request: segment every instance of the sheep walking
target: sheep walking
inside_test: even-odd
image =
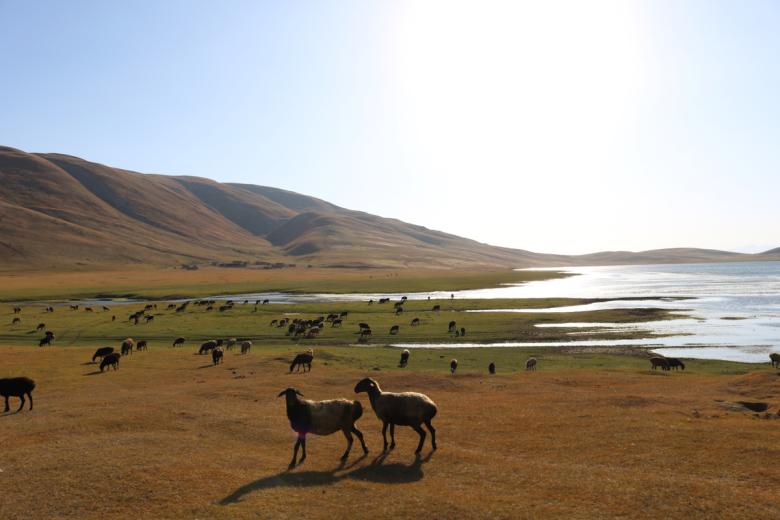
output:
[[[450,363],[450,366],[451,374],[454,375],[457,369],[458,365],[458,363],[457,359],[452,359]]]
[[[296,355],[290,366],[290,373],[294,368],[297,373],[302,366],[305,373],[307,368],[311,372],[311,365],[314,357],[313,353],[314,352],[310,349],[305,352]]]
[[[119,362],[122,354],[114,352],[105,356],[102,360],[100,364],[100,368],[101,374],[106,367],[111,367],[116,371],[119,367]]]
[[[25,402],[25,394],[30,400],[29,410],[33,410],[33,403],[32,392],[36,385],[32,379],[25,377],[18,377],[14,378],[4,378],[0,379],[0,396],[4,396],[5,402],[4,413],[9,412],[9,396],[17,397],[21,400],[17,413],[23,409]]]
[[[252,342],[247,340],[248,341],[243,341],[241,344],[241,354],[247,354],[250,350],[252,346]]]
[[[388,450],[388,445],[386,434],[389,425],[391,439],[390,450],[394,449],[395,445],[394,434],[395,425],[409,426],[415,430],[420,437],[419,443],[415,453],[419,454],[423,447],[426,436],[426,431],[422,429],[421,424],[425,424],[431,435],[432,450],[436,450],[436,432],[431,422],[437,413],[437,406],[430,398],[423,394],[412,392],[395,393],[383,392],[376,381],[370,378],[365,378],[355,385],[355,393],[367,392],[375,415],[383,422],[382,432],[384,444],[383,452]]]
[[[404,349],[401,354],[400,359],[399,366],[400,368],[404,368],[408,365],[408,361],[410,356],[410,352],[408,349]]]
[[[278,397],[285,396],[286,400],[286,412],[292,428],[298,435],[294,447],[292,459],[289,466],[291,468],[305,460],[306,456],[306,435],[310,433],[323,436],[331,434],[341,430],[347,441],[347,447],[340,460],[347,460],[353,444],[352,433],[357,436],[361,444],[364,454],[368,453],[362,432],[355,426],[356,421],[362,416],[363,410],[360,401],[352,401],[345,399],[339,399],[320,401],[315,401],[300,399],[304,395],[294,388],[288,388],[279,393]],[[297,461],[298,449],[302,447],[302,457]]]
[[[771,353],[769,355],[772,366],[780,368],[780,354],[776,353]]]
[[[125,355],[132,354],[134,343],[133,339],[129,338],[127,338],[122,342],[121,347],[121,355]]]
[[[537,363],[537,359],[532,357],[526,361],[526,364],[525,369],[528,371],[535,371],[536,369]]]
[[[218,347],[212,350],[212,361],[215,366],[219,364],[223,361],[224,353],[222,347]]]

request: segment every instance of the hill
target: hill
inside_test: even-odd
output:
[[[675,249],[641,252],[605,252],[579,256],[550,255],[493,246],[398,220],[346,209],[316,198],[271,187],[217,182],[206,178],[136,173],[61,154],[37,154],[0,146],[0,266],[7,269],[53,269],[141,264],[166,266],[187,263],[203,264],[212,262],[289,263],[320,266],[461,268],[490,267],[494,268],[630,263],[740,261],[780,256],[776,249],[772,255],[751,255],[699,249]]]

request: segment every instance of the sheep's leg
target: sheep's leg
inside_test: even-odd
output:
[[[436,430],[432,425],[430,419],[425,421],[425,424],[431,434],[431,439],[432,449],[435,450],[437,449],[436,442]]]
[[[359,430],[353,425],[351,430],[358,438],[361,444],[364,454],[368,454],[368,450],[365,444],[363,435],[361,431]]]
[[[299,446],[301,442],[301,437],[299,436],[294,445],[293,457],[289,465],[290,468],[294,467],[296,464],[297,457]]]
[[[298,462],[299,464],[303,462],[306,458],[306,440],[305,435],[300,438],[300,440],[302,451],[302,455]]]
[[[29,410],[33,410],[33,398],[31,392],[28,392],[27,394],[29,398],[30,404]]]
[[[391,422],[390,427],[390,431],[391,441],[390,448],[391,450],[395,448],[395,441],[394,436],[395,424]]]
[[[413,428],[419,435],[420,436],[420,440],[417,448],[415,452],[417,454],[419,454],[422,450],[426,435],[425,431],[418,425],[414,425]]]
[[[346,450],[342,456],[340,460],[347,460],[348,457],[351,450],[352,445],[354,441],[350,429],[343,429],[342,431],[347,441],[347,446]]]
[[[18,407],[17,412],[21,411],[23,409],[25,402],[25,398],[23,393],[19,395],[19,397],[21,401],[19,408]]]
[[[387,441],[386,434],[388,427],[388,422],[383,422],[383,425],[382,432],[384,444],[383,451],[387,451],[388,447],[388,443]]]
[[[3,397],[5,397],[5,404],[4,413],[9,411],[10,410],[9,403],[9,396],[7,395]]]

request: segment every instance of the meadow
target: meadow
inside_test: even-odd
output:
[[[780,482],[780,469],[773,462],[780,453],[779,376],[771,366],[686,359],[686,371],[652,371],[645,349],[612,347],[480,348],[413,348],[408,368],[398,368],[400,350],[389,343],[484,342],[518,340],[565,342],[574,330],[535,327],[541,323],[577,321],[635,323],[637,328],[615,332],[585,329],[589,338],[644,337],[643,322],[679,317],[662,309],[624,309],[568,313],[465,313],[467,309],[540,308],[588,303],[594,300],[553,298],[525,300],[455,300],[407,301],[403,314],[395,316],[392,303],[237,304],[224,312],[192,304],[179,313],[162,300],[146,312],[155,319],[134,325],[127,316],[146,307],[139,303],[73,310],[61,304],[46,312],[48,302],[26,303],[17,315],[8,304],[0,309],[0,377],[27,375],[36,380],[35,408],[15,413],[18,401],[12,398],[12,412],[1,415],[0,518],[373,518],[425,517],[436,518],[680,518],[701,517],[768,518],[780,516],[775,490]],[[341,397],[361,400],[365,414],[356,424],[364,432],[370,453],[365,457],[356,446],[346,464],[338,461],[345,444],[341,434],[308,438],[308,458],[302,465],[288,470],[294,439],[279,391],[294,386],[311,400]],[[413,455],[418,436],[409,428],[397,427],[395,451],[381,453],[381,426],[364,394],[353,393],[357,380],[372,376],[388,391],[420,391],[430,396],[440,408],[434,422],[440,449],[432,452],[428,441],[420,457]],[[342,327],[325,326],[317,338],[290,337],[269,322],[282,317],[310,318],[347,311]],[[125,337],[148,340],[149,350],[122,357],[118,371],[101,372],[91,359],[96,346],[118,346]],[[202,340],[231,337],[252,339],[251,352],[228,351],[222,364],[214,366],[210,356],[196,354]],[[316,352],[312,372],[289,372],[291,357],[308,347]],[[39,322],[56,334],[53,346],[38,348]],[[370,323],[375,332],[369,343],[358,344],[357,322]],[[757,415],[737,402],[768,402],[769,411]],[[446,325],[453,320],[467,329],[465,338],[448,334]],[[525,360],[532,356],[539,361],[537,372],[524,371]],[[170,347],[177,336],[187,337],[184,347]],[[454,376],[448,370],[452,357],[460,362]],[[388,334],[393,323],[402,325],[398,335]],[[497,365],[497,375],[486,372],[490,361]],[[415,316],[422,321],[417,328],[408,324]]]

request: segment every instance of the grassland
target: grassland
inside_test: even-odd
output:
[[[553,349],[515,349],[415,350],[408,369],[396,369],[398,349],[371,347],[329,347],[320,350],[311,374],[286,373],[292,345],[262,346],[243,356],[229,352],[223,365],[213,367],[192,349],[155,348],[123,359],[120,371],[101,374],[89,362],[91,347],[37,349],[7,346],[0,348],[0,376],[25,373],[38,381],[35,410],[0,416],[3,453],[0,463],[0,518],[368,518],[383,519],[426,516],[433,518],[777,518],[780,512],[775,493],[779,484],[780,422],[726,409],[718,401],[769,400],[776,412],[779,378],[771,368],[720,362],[691,362],[684,373],[653,373],[640,357],[597,354],[573,355]],[[307,462],[288,472],[293,439],[278,392],[289,385],[299,388],[308,398],[356,397],[352,390],[356,381],[369,374],[387,389],[423,391],[437,401],[439,450],[415,458],[416,435],[406,427],[397,429],[397,449],[380,458],[380,426],[362,395],[367,412],[358,424],[365,434],[370,451],[366,458],[354,451],[346,467],[338,464],[344,441],[341,436],[310,437]],[[534,373],[517,370],[529,353],[540,358],[540,370]],[[459,373],[450,377],[446,365],[453,354],[461,361]],[[500,374],[488,377],[485,368],[490,359],[497,362]]]
[[[83,298],[102,296],[159,299],[182,297],[204,297],[213,295],[260,292],[330,293],[452,291],[493,287],[506,283],[517,283],[550,279],[568,275],[562,272],[546,271],[409,269],[292,268],[274,269],[221,268],[209,267],[193,271],[169,268],[147,268],[130,267],[120,270],[114,268],[59,272],[49,270],[40,272],[0,271],[0,301],[8,301]]]
[[[56,335],[55,345],[59,347],[89,346],[108,343],[113,344],[126,337],[144,339],[157,346],[171,345],[174,338],[185,336],[190,344],[197,344],[208,339],[233,337],[249,339],[259,345],[287,344],[300,347],[351,345],[358,341],[358,323],[365,322],[372,326],[373,336],[370,343],[376,345],[395,343],[482,343],[502,341],[569,341],[576,338],[570,334],[588,333],[588,339],[611,339],[647,336],[649,332],[641,329],[641,323],[679,317],[663,309],[621,309],[580,312],[493,312],[477,313],[463,312],[470,309],[541,308],[589,303],[597,300],[560,298],[545,299],[455,300],[407,301],[403,315],[396,315],[391,304],[368,304],[364,302],[325,304],[321,303],[289,305],[283,304],[256,305],[240,303],[221,313],[217,306],[209,312],[205,306],[191,305],[183,312],[167,309],[166,301],[157,303],[157,308],[146,313],[154,316],[154,321],[135,324],[127,319],[129,315],[144,308],[144,304],[115,305],[105,312],[101,306],[94,306],[94,312],[85,312],[83,305],[77,312],[60,305],[53,313],[45,312],[45,304],[25,305],[21,314],[12,314],[11,306],[4,306],[0,316],[0,344],[19,345],[36,345],[44,333],[35,329],[42,323]],[[350,313],[340,327],[325,326],[317,338],[286,336],[287,329],[269,325],[273,320],[285,317],[311,319],[344,311]],[[636,329],[606,330],[602,328],[587,329],[539,328],[537,324],[575,322],[594,322],[637,323]],[[467,330],[464,338],[448,334],[448,324],[451,320]],[[389,335],[392,325],[399,325],[401,331],[396,335]],[[420,326],[409,326],[413,318],[420,318]],[[432,312],[433,305],[441,305],[441,312]],[[19,323],[13,324],[13,318],[21,318]]]

